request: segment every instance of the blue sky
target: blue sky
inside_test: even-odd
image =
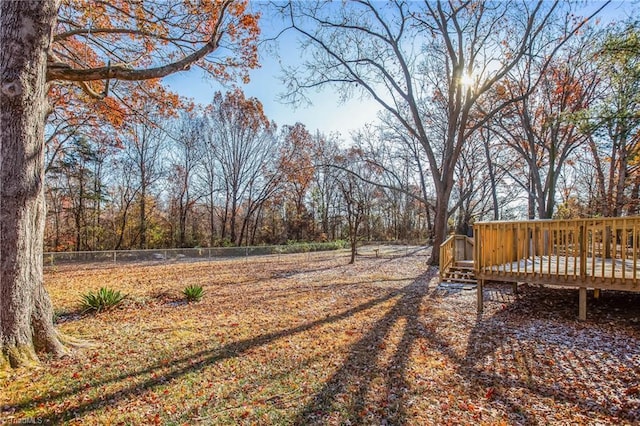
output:
[[[312,132],[319,130],[324,133],[340,132],[344,138],[349,138],[349,132],[360,128],[366,123],[375,121],[379,108],[376,103],[366,100],[353,99],[341,104],[337,95],[327,88],[317,93],[307,94],[312,103],[311,107],[303,105],[296,107],[279,102],[279,97],[284,89],[280,80],[281,68],[280,60],[287,65],[296,64],[301,56],[294,33],[289,32],[278,38],[279,58],[273,56],[265,49],[259,49],[261,67],[250,72],[250,84],[237,83],[247,97],[255,97],[262,101],[267,118],[275,121],[278,126],[300,122],[306,125],[307,129]],[[164,79],[165,83],[180,95],[189,97],[204,105],[210,103],[216,90],[224,92],[228,89],[205,75],[200,69],[193,68],[189,71],[172,75]],[[273,37],[280,29],[273,27],[271,21],[263,18],[261,22],[263,37]]]
[[[283,91],[282,84],[278,77],[282,71],[278,58],[271,56],[265,49],[261,49],[260,54],[261,68],[250,72],[251,81],[248,85],[239,84],[247,97],[256,97],[263,103],[265,112],[269,119],[274,120],[279,126],[301,122],[311,131],[319,130],[325,133],[340,132],[346,140],[349,136],[349,132],[361,128],[364,124],[375,121],[379,108],[375,101],[352,99],[343,104],[339,100],[339,96],[327,88],[319,92],[309,94],[313,105],[294,107],[280,102],[278,98]],[[192,98],[203,105],[210,103],[216,90],[224,92],[226,88],[204,74],[196,67],[190,71],[179,73],[165,78],[164,82],[180,95]],[[621,20],[632,14],[639,15],[636,10],[639,6],[637,1],[622,1],[613,1],[606,10],[603,19]],[[288,65],[296,64],[301,56],[293,33],[279,40],[279,50],[282,62]],[[270,37],[277,31],[268,20],[263,18],[262,25],[263,36]],[[595,1],[585,7],[585,15],[594,8],[603,1]]]

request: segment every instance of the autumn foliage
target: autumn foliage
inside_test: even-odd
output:
[[[50,85],[49,96],[53,107],[50,119],[54,126],[65,123],[62,128],[77,132],[88,129],[102,133],[111,133],[111,143],[120,144],[119,131],[125,123],[147,119],[140,111],[145,104],[154,103],[160,115],[171,116],[179,109],[193,107],[165,88],[158,78],[197,65],[219,81],[227,82],[238,79],[248,81],[248,71],[259,66],[256,41],[260,31],[258,24],[259,14],[250,12],[247,1],[149,2],[64,0],[60,8],[58,22],[49,55],[48,77],[56,84]],[[54,133],[50,145],[63,143],[66,132],[61,135]]]

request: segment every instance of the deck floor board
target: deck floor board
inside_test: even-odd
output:
[[[485,272],[497,272],[523,274],[527,275],[532,274],[539,274],[561,276],[579,276],[580,272],[581,260],[579,257],[567,256],[537,256],[499,265],[493,265],[484,269]],[[586,259],[586,277],[607,278],[634,279],[634,268],[635,270],[635,278],[640,280],[640,264],[634,264],[633,260],[611,259],[605,259],[598,257],[590,257]]]
[[[628,259],[605,259],[597,257],[587,258],[585,276],[580,275],[580,258],[569,256],[537,256],[499,265],[488,266],[476,271],[477,279],[513,282],[527,282],[554,286],[579,288],[584,287],[640,292],[640,262],[634,262]]]

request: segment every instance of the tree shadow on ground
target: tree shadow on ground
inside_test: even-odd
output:
[[[475,293],[477,286],[476,284],[460,283],[447,283],[441,282],[430,291],[429,298],[432,299],[436,299],[450,297],[455,296],[459,296],[464,293],[472,291]]]
[[[175,359],[160,361],[148,366],[91,382],[92,388],[117,384],[122,385],[116,390],[105,391],[98,400],[80,402],[61,412],[40,416],[39,421],[56,424],[83,416],[102,407],[107,400],[112,404],[135,397],[191,373],[196,373],[224,360],[241,356],[251,349],[328,324],[340,321],[381,304],[404,293],[403,300],[407,299],[409,293],[415,294],[418,283],[414,283],[407,288],[387,290],[380,296],[336,314],[305,323],[298,326],[233,342],[217,348],[198,351],[190,351],[189,355]],[[52,392],[45,396],[28,399],[6,408],[16,411],[44,403],[79,395],[86,391],[86,385],[80,385],[56,392]]]
[[[425,322],[432,320],[423,312],[425,295],[437,299],[430,284],[438,270],[430,269],[403,288],[383,289],[366,302],[323,318],[212,348],[188,350],[188,355],[157,362],[106,378],[92,381],[90,386],[106,388],[100,400],[73,403],[61,413],[52,413],[39,418],[46,423],[58,423],[83,416],[101,408],[106,403],[113,404],[138,397],[163,385],[192,373],[198,373],[225,360],[242,356],[253,349],[324,325],[338,322],[390,301],[394,302],[349,350],[334,372],[292,419],[295,424],[324,424],[337,421],[347,424],[406,424],[410,422],[409,401],[403,390],[410,387],[406,374],[417,338],[427,342],[430,349],[441,352],[453,366],[458,376],[470,385],[467,395],[486,395],[481,404],[506,413],[512,423],[531,424],[542,422],[527,401],[527,397],[544,404],[550,401],[586,414],[601,414],[628,422],[640,421],[640,393],[635,393],[640,375],[640,349],[636,346],[640,338],[640,294],[604,292],[599,301],[590,300],[588,322],[580,323],[575,320],[577,309],[577,291],[523,287],[518,297],[512,295],[510,287],[489,286],[484,295],[490,308],[485,315],[475,316],[475,305],[464,332],[469,341],[457,348],[440,327],[446,327],[446,319],[435,327]],[[21,402],[9,408],[18,410],[53,401],[82,395],[86,391],[84,383]]]
[[[368,333],[351,347],[349,355],[339,368],[306,406],[302,408],[293,423],[300,425],[325,424],[333,417],[339,417],[341,424],[369,424],[383,416],[389,424],[405,424],[407,419],[405,410],[406,406],[402,396],[407,386],[405,374],[413,343],[420,334],[420,306],[429,286],[429,282],[436,276],[437,270],[431,269],[402,289],[402,296],[394,306],[370,328]],[[380,365],[380,358],[388,343],[389,335],[401,320],[405,320],[400,340],[393,348],[391,359],[384,365]],[[378,414],[367,404],[372,382],[382,378],[386,379],[385,395],[377,395],[377,399],[381,399]]]
[[[589,318],[587,322],[576,321],[578,290],[523,286],[515,297],[504,285],[486,288],[485,300],[500,304],[501,308],[489,315],[478,315],[474,326],[470,333],[464,358],[447,352],[457,365],[458,372],[475,387],[479,394],[487,394],[487,404],[502,408],[513,422],[521,424],[536,424],[543,421],[529,403],[529,399],[552,401],[550,411],[554,404],[587,416],[598,414],[624,422],[640,422],[640,393],[638,389],[640,373],[640,294],[624,292],[604,292],[599,300],[590,300]]]

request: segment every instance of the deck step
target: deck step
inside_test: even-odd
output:
[[[456,261],[444,274],[441,279],[441,283],[456,284],[478,284],[474,273],[473,260],[463,260],[461,261]]]
[[[463,280],[476,281],[475,277],[471,276],[447,276],[443,279],[448,280]]]
[[[446,270],[442,271],[440,282],[450,284],[473,285],[478,283],[475,276],[474,265],[473,259],[461,259],[459,260],[454,260]]]
[[[472,270],[462,270],[452,269],[448,271],[449,276],[450,275],[474,275],[474,271]]]
[[[463,266],[464,267],[458,266],[454,266],[449,270],[454,271],[459,271],[472,272],[474,271],[473,267],[469,267]]]
[[[463,269],[468,269],[473,270],[474,268],[474,261],[472,260],[460,260],[455,262],[454,267],[460,268]]]
[[[477,284],[477,280],[473,278],[454,278],[450,277],[452,278],[446,278],[442,279],[442,282],[453,283],[464,283]]]

